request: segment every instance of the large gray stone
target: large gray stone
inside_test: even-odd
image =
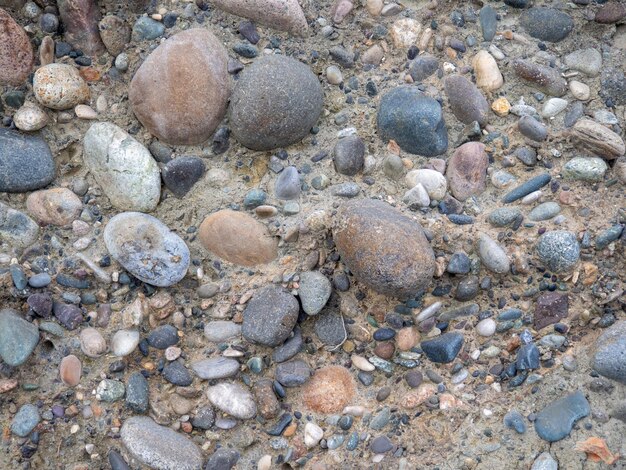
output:
[[[25,320],[15,311],[11,309],[0,310],[0,356],[5,363],[14,367],[23,364],[34,350],[39,340],[39,331],[37,326]]]
[[[597,339],[596,350],[593,361],[593,367],[595,371],[604,376],[622,383],[626,385],[626,321],[623,320],[616,323],[607,330]]]
[[[295,297],[286,290],[278,286],[270,285],[256,292],[246,307],[243,314],[242,333],[245,339],[251,342],[273,347],[278,346],[288,338],[296,323],[299,311],[299,304]]]
[[[19,132],[0,127],[0,192],[22,193],[42,188],[53,182],[55,175],[55,167],[52,155],[47,143],[39,136],[21,134]]]
[[[22,248],[26,247],[34,243],[37,239],[39,231],[39,227],[36,222],[25,214],[10,207],[0,202],[0,241],[7,242],[10,246]]]

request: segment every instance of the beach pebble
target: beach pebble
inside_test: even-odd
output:
[[[70,65],[57,63],[53,63],[39,68],[35,73],[33,80],[33,91],[37,100],[45,107],[57,110],[63,110],[70,109],[90,99],[90,94],[89,87],[81,76],[76,68]]]

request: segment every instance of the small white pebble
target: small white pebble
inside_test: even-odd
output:
[[[75,111],[76,115],[79,119],[90,120],[94,120],[98,118],[96,111],[88,105],[80,104],[75,107],[74,111]]]
[[[484,409],[483,408],[482,413],[485,417],[491,417],[493,415],[493,411],[489,409]]]
[[[70,433],[72,434],[76,434],[79,430],[80,428],[78,424],[74,424],[70,429]]]

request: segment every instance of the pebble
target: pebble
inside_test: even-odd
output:
[[[249,392],[237,384],[231,383],[220,383],[207,389],[207,394],[208,398],[211,403],[225,413],[242,420],[253,418],[257,412],[257,408],[252,396]]]
[[[220,447],[211,455],[207,461],[205,469],[226,470],[231,470],[237,463],[240,457],[239,452],[234,449],[224,448],[226,447]]]
[[[422,341],[420,345],[421,348],[430,361],[437,363],[449,363],[453,361],[459,352],[463,344],[464,339],[462,334],[454,332],[455,333],[446,333],[433,339]]]
[[[357,136],[348,136],[339,140],[335,145],[333,153],[333,159],[336,171],[341,174],[349,176],[353,176],[362,170],[364,165],[365,145],[362,139]]]
[[[136,413],[145,413],[148,411],[149,401],[149,385],[147,380],[141,372],[134,372],[128,378],[125,389],[126,391],[125,401],[127,406]]]
[[[13,418],[10,429],[12,433],[20,437],[26,437],[34,430],[41,420],[38,408],[32,404],[26,404],[21,406],[19,410]]]
[[[276,363],[284,362],[290,359],[300,352],[302,348],[303,344],[303,340],[300,329],[297,326],[294,330],[293,335],[285,341],[282,345],[275,348],[272,353],[272,361]]]
[[[230,210],[221,210],[206,217],[200,227],[199,236],[201,244],[208,250],[219,257],[231,263],[247,266],[252,266],[269,263],[277,257],[277,243],[270,235],[266,227],[247,214]]]
[[[7,365],[12,367],[16,367],[23,364],[33,352],[39,341],[39,332],[37,326],[25,320],[14,310],[5,308],[0,311],[0,356]]]
[[[277,365],[275,375],[276,380],[282,385],[286,387],[297,387],[306,383],[312,374],[312,371],[306,362],[298,360],[288,362],[284,362]]]
[[[495,91],[501,87],[504,83],[503,77],[495,60],[489,52],[482,50],[477,53],[472,61],[472,65],[476,76],[476,83],[477,87],[487,92]],[[487,6],[481,9],[481,13],[486,8],[492,8]]]
[[[570,34],[574,27],[574,23],[571,17],[562,11],[551,8],[539,7],[534,7],[527,10],[521,15],[520,22],[521,26],[527,31],[529,35],[542,41],[555,42],[560,42]]]
[[[444,199],[447,190],[448,182],[444,176],[439,171],[428,169],[410,170],[406,175],[405,180],[408,187],[413,188],[419,184],[424,188],[431,199],[438,200]]]
[[[530,115],[527,115],[520,118],[518,122],[518,128],[521,134],[530,139],[538,142],[546,140],[548,136],[548,129],[544,124],[540,122]]]
[[[132,38],[134,42],[138,42],[146,40],[153,40],[163,35],[165,31],[165,26],[160,22],[145,16],[140,16],[136,21],[132,29]]]
[[[298,199],[301,191],[301,185],[300,176],[296,167],[290,166],[284,169],[279,175],[275,182],[274,191],[275,196],[279,199],[288,200]]]
[[[83,207],[81,200],[70,190],[66,188],[54,188],[47,190],[42,190],[31,193],[26,200],[26,206],[31,216],[41,225],[67,226],[71,225],[73,221],[79,217]]]
[[[19,86],[25,82],[29,75],[34,64],[34,55],[30,40],[25,30],[17,23],[13,19],[8,12],[0,8],[0,85]]]
[[[534,422],[535,430],[541,439],[550,442],[555,442],[563,439],[569,435],[576,421],[587,416],[590,412],[590,406],[582,391],[578,391],[552,402],[538,413]]]
[[[0,127],[0,153],[3,157],[0,161],[0,192],[21,193],[43,188],[52,182],[56,173],[54,161],[48,144],[39,136],[31,136]]]
[[[574,233],[566,231],[548,231],[540,237],[536,247],[538,257],[545,266],[551,271],[557,273],[570,271],[574,268],[578,261],[580,256],[580,246]]]
[[[300,284],[298,292],[299,297],[302,304],[302,309],[309,315],[315,315],[319,313],[327,303],[332,291],[332,287],[328,278],[319,272],[308,271],[300,274]]]
[[[342,344],[347,339],[344,321],[341,315],[331,311],[318,315],[314,327],[315,332],[321,342],[326,345],[332,347],[336,347]]]
[[[561,209],[560,205],[555,202],[550,201],[541,204],[537,206],[531,210],[528,216],[530,220],[535,221],[543,221],[548,220],[553,218],[560,213]]]
[[[626,7],[620,3],[616,2],[609,2],[598,9],[595,16],[595,22],[603,24],[610,24],[615,23],[626,17]]]
[[[304,14],[297,0],[261,0],[251,3],[246,0],[216,0],[212,3],[218,8],[235,15],[241,16],[274,29],[285,31],[298,36],[304,36],[308,30],[308,25]]]
[[[336,66],[332,65],[326,69],[326,76],[329,83],[333,85],[338,85],[342,83],[343,81],[343,76],[340,69]]]
[[[122,357],[129,355],[137,348],[140,340],[140,335],[138,331],[132,330],[118,330],[113,336],[111,340],[111,351],[115,356]]]
[[[206,168],[205,164],[199,157],[187,156],[183,156],[170,161],[161,169],[161,176],[166,187],[178,198],[183,198],[204,175]]]
[[[82,330],[80,334],[80,344],[82,352],[89,357],[96,358],[104,354],[107,350],[107,346],[106,341],[98,330],[94,328],[89,327]]]
[[[404,216],[382,201],[360,200],[346,203],[340,208],[333,233],[336,245],[342,260],[346,264],[359,280],[377,292],[395,297],[404,298],[414,295],[428,284],[434,272],[434,255],[419,223]],[[378,253],[385,253],[385,257],[381,258]]]
[[[159,168],[147,149],[122,129],[112,123],[100,122],[92,125],[84,136],[84,160],[87,167],[113,205],[122,210],[149,212],[155,209],[160,199],[161,183]]]
[[[230,102],[229,115],[231,130],[235,138],[243,145],[254,150],[269,150],[299,142],[308,134],[319,118],[323,107],[323,95],[320,83],[309,67],[294,59],[280,55],[260,57],[244,70],[234,89]],[[286,94],[280,90],[291,90]]]
[[[589,119],[581,119],[576,122],[572,128],[571,133],[572,140],[577,144],[579,149],[588,151],[607,160],[612,160],[624,155],[626,152],[626,146],[620,136],[606,127],[596,122]]]
[[[206,430],[210,429],[215,423],[215,412],[211,406],[204,406],[197,411],[191,421],[194,428]],[[211,461],[211,458],[208,460]]]
[[[405,49],[417,43],[421,29],[421,25],[417,20],[410,18],[402,18],[397,20],[391,25],[390,32],[391,39],[396,49]]]
[[[49,120],[47,114],[37,105],[33,103],[27,102],[14,113],[13,118],[13,122],[18,129],[26,132],[30,132],[39,130],[46,126]]]
[[[164,350],[171,346],[176,345],[179,339],[178,334],[177,328],[171,325],[161,325],[150,332],[147,338],[148,344],[152,347],[157,349]]]
[[[496,331],[497,324],[494,320],[490,318],[485,319],[480,321],[476,326],[476,332],[481,336],[485,337],[489,337],[494,335]]]
[[[370,443],[370,449],[373,453],[377,454],[381,454],[386,453],[392,450],[394,446],[391,442],[388,437],[383,435],[384,436],[379,436],[373,439]]]
[[[239,336],[241,335],[241,325],[228,321],[221,321],[212,321],[207,323],[204,329],[204,334],[208,341],[216,343],[220,343]]]
[[[505,274],[509,272],[510,268],[510,263],[506,251],[495,241],[486,235],[482,234],[480,237],[478,243],[478,250],[480,258],[485,267],[491,271],[498,274]]]
[[[304,429],[304,443],[307,449],[311,449],[317,446],[323,437],[324,433],[323,429],[316,424],[312,422],[307,422]]]
[[[435,73],[439,68],[439,61],[431,55],[426,53],[418,56],[409,64],[409,73],[414,82],[418,83],[422,82]]]
[[[239,371],[239,364],[237,360],[221,357],[216,357],[193,362],[191,365],[192,370],[196,373],[197,376],[204,380],[210,380],[227,378],[236,375]]]
[[[64,384],[70,387],[74,387],[78,385],[80,381],[82,374],[82,365],[79,359],[74,355],[68,355],[63,358],[60,363],[59,370],[59,375],[61,379]]]
[[[603,333],[598,339],[596,343],[596,350],[594,356],[592,365],[594,370],[601,375],[626,385],[626,362],[624,359],[626,356],[626,321],[619,321],[614,324]]]
[[[33,244],[37,240],[39,233],[39,227],[36,222],[25,214],[6,205],[0,202],[0,240],[17,248],[24,248]]]
[[[540,189],[551,181],[551,177],[549,173],[543,173],[528,180],[515,188],[505,195],[502,200],[505,203],[509,203],[514,202]]]
[[[417,183],[414,187],[410,189],[404,194],[403,198],[403,202],[412,210],[416,210],[422,207],[428,207],[430,204],[430,198],[428,193],[424,187],[421,183]]]
[[[190,439],[168,427],[158,425],[151,418],[142,416],[134,416],[125,420],[121,428],[120,435],[122,442],[131,455],[142,463],[150,467],[163,469],[168,468],[175,468],[179,470],[201,470],[205,461],[201,451]]]
[[[123,383],[117,380],[107,379],[103,379],[98,385],[96,391],[96,398],[99,400],[111,403],[122,399],[125,393],[125,387]]]
[[[341,366],[331,365],[317,370],[311,379],[307,382],[303,388],[303,403],[310,409],[319,413],[339,413],[351,402],[356,392],[356,385],[352,376],[347,369]]]
[[[524,59],[515,59],[512,64],[517,75],[521,78],[533,84],[536,88],[545,93],[557,97],[562,97],[567,91],[567,82],[561,76],[558,70],[536,64]]]
[[[32,276],[28,279],[28,285],[34,288],[42,288],[48,286],[52,281],[51,276],[47,273],[40,273]]]
[[[486,177],[489,160],[486,153],[484,144],[477,142],[468,142],[457,148],[452,156],[448,161],[446,172],[446,176],[452,195],[460,201],[466,201],[470,196],[482,194],[486,187]]]
[[[189,250],[184,241],[159,220],[149,215],[136,212],[124,212],[113,217],[106,226],[104,232],[104,242],[111,256],[136,277],[142,281],[155,286],[166,287],[176,284],[186,275],[190,260]]]
[[[505,227],[511,224],[516,220],[522,216],[521,210],[517,208],[503,207],[496,209],[489,214],[488,219],[489,223],[496,227]]]
[[[602,181],[607,170],[608,166],[603,159],[595,157],[574,157],[563,166],[563,177],[571,179],[589,182],[597,182]]]
[[[581,82],[575,80],[569,81],[569,87],[570,91],[575,98],[582,101],[588,101],[591,95],[591,91],[589,86]]]
[[[564,56],[563,61],[565,65],[574,70],[579,71],[589,76],[594,77],[600,74],[602,66],[602,55],[597,49],[591,48],[579,49]]]
[[[612,242],[620,238],[621,235],[624,230],[624,226],[619,224],[613,226],[599,234],[596,239],[595,244],[595,250],[601,250],[605,248]]]
[[[504,424],[507,428],[515,430],[519,434],[524,434],[526,431],[526,426],[524,417],[516,410],[511,410],[505,415],[503,420]]]
[[[534,316],[534,327],[537,331],[545,327],[556,323],[568,316],[568,297],[566,294],[562,294],[555,292],[547,292],[537,298],[536,306]]]
[[[537,347],[533,342],[529,344],[522,344],[519,348],[517,352],[516,361],[516,367],[518,371],[539,369],[540,365],[540,353]]]
[[[543,107],[541,112],[541,116],[545,118],[551,118],[556,116],[567,108],[568,104],[569,104],[567,100],[560,98],[552,98],[547,100]]]
[[[558,470],[558,463],[552,456],[549,452],[543,452],[536,458],[532,465],[531,470]]]
[[[497,27],[497,14],[495,9],[489,5],[484,5],[480,10],[479,15],[479,19],[482,31],[483,39],[486,41],[492,41],[496,33]]]
[[[489,104],[483,95],[477,87],[465,77],[460,75],[451,75],[446,78],[444,82],[444,87],[452,112],[458,120],[465,124],[469,124],[475,121],[482,126],[487,125],[489,118]]]
[[[72,108],[79,104],[89,100],[90,96],[90,92],[88,86],[75,67],[65,64],[54,63],[40,67],[35,73],[33,80],[33,91],[37,100],[45,107],[57,110],[64,110]]]
[[[382,97],[377,116],[377,124],[380,137],[385,142],[392,139],[405,151],[414,154],[430,157],[444,154],[448,147],[448,136],[441,106],[437,101],[421,93],[416,87],[406,86],[401,86],[393,89]]]
[[[166,364],[162,371],[162,375],[165,380],[171,384],[183,387],[189,386],[193,382],[193,378],[189,371],[182,363],[177,361],[173,361]]]
[[[277,286],[270,285],[257,291],[247,305],[243,313],[242,334],[247,341],[273,347],[280,345],[288,338],[296,323],[298,317],[299,305],[295,297],[285,290]]]
[[[108,52],[113,56],[117,56],[124,51],[125,48],[131,39],[131,29],[125,20],[113,14],[109,14],[99,21],[98,26],[101,39]]]
[[[134,113],[147,130],[165,143],[177,145],[188,145],[199,144],[211,137],[226,113],[231,88],[230,77],[227,71],[228,55],[221,41],[206,29],[193,28],[176,34],[164,42],[151,53],[134,75],[129,88],[129,99]],[[153,76],[162,77],[159,81],[154,81]],[[161,35],[164,27],[161,23],[157,23],[161,29]],[[177,74],[170,71],[177,70]]]

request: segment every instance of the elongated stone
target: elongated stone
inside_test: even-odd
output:
[[[299,36],[304,36],[309,28],[303,12],[297,0],[210,0],[216,7],[232,14],[244,17],[277,30],[286,31]]]
[[[565,95],[567,91],[567,83],[556,68],[555,69],[539,65],[524,59],[516,59],[513,63],[513,67],[517,75],[521,78],[532,83],[540,90],[547,94],[558,97]]]
[[[531,193],[540,189],[551,181],[551,176],[547,173],[545,173],[534,177],[515,188],[504,196],[502,200],[505,203],[510,203],[520,199]]]
[[[99,55],[105,51],[104,45],[100,37],[98,25],[100,18],[100,8],[95,0],[59,0],[57,3],[62,21],[65,27],[65,39],[76,48],[92,56]]]

